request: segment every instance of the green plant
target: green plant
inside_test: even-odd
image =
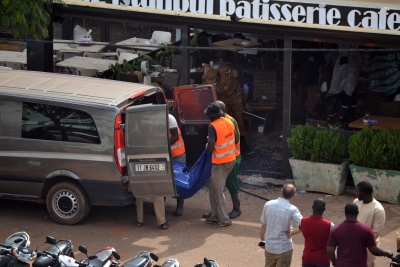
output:
[[[400,135],[399,131],[379,130],[374,130],[370,127],[368,127],[350,137],[349,142],[349,155],[351,160],[357,165],[369,168],[386,169],[394,169],[400,165]]]
[[[316,133],[316,129],[312,127],[308,124],[304,125],[300,125],[295,128],[291,130],[291,137],[287,139],[288,147],[289,147],[294,158],[302,160],[310,160],[313,148],[313,141],[315,137]]]
[[[338,164],[342,163],[347,153],[347,140],[340,133],[330,130],[326,129],[326,130],[317,131],[315,137],[313,141],[313,148],[310,161],[317,162]]]
[[[177,52],[176,51],[175,49],[168,48],[164,48],[156,53],[156,59],[157,63],[161,65],[165,60],[171,60],[172,56],[173,55]]]
[[[22,39],[32,35],[37,40],[48,37],[48,30],[47,26],[52,22],[50,14],[52,13],[52,7],[53,3],[59,3],[66,6],[66,3],[62,0],[0,0],[0,28],[10,28],[12,32],[13,37]]]
[[[132,63],[130,63],[125,60],[121,63],[116,62],[114,65],[110,64],[109,68],[113,74],[110,78],[110,79],[119,80],[119,73],[127,73],[133,71],[139,71],[141,70],[141,66],[140,66],[142,61],[148,61],[150,62],[154,59],[148,55],[144,55],[134,59]]]
[[[195,31],[194,32],[191,38],[190,42],[190,46],[195,46],[197,45],[198,33],[199,32]]]

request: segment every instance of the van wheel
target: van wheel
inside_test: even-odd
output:
[[[57,222],[61,224],[65,224],[70,225],[75,224],[81,221],[86,218],[89,213],[91,205],[86,194],[80,186],[74,183],[66,181],[58,183],[51,188],[48,194],[46,199],[46,203],[47,209],[51,217]]]

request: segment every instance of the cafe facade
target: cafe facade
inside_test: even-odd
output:
[[[287,139],[293,126],[291,119],[291,105],[292,49],[293,40],[349,44],[355,44],[371,47],[398,48],[400,41],[400,5],[397,0],[385,0],[379,1],[365,0],[359,1],[331,0],[323,1],[311,0],[307,1],[253,0],[111,0],[104,1],[91,0],[65,0],[67,6],[55,4],[53,8],[55,18],[63,18],[62,27],[62,33],[63,39],[71,39],[73,29],[72,18],[88,19],[101,21],[101,41],[105,42],[109,41],[109,22],[148,24],[155,26],[175,28],[181,30],[181,52],[182,56],[181,77],[181,84],[188,84],[190,74],[189,57],[190,28],[198,28],[223,32],[228,31],[243,32],[267,38],[277,38],[283,40],[283,89],[282,126],[283,140]],[[291,177],[291,172],[289,162],[290,152],[284,140],[282,146],[282,173],[284,177]],[[51,60],[48,54],[43,53],[44,61]]]

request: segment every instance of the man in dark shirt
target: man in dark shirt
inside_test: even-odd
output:
[[[305,110],[306,118],[309,118],[313,112],[315,107],[318,90],[320,68],[322,68],[322,80],[324,83],[325,79],[326,70],[324,52],[309,51],[307,52],[299,52],[293,53],[293,61],[298,68],[298,87],[300,99],[302,106]],[[305,47],[309,49],[314,48],[318,48],[318,43],[306,42]]]
[[[367,249],[376,256],[383,256],[392,257],[393,253],[389,250],[383,250],[376,246],[374,234],[370,227],[368,227],[357,221],[358,207],[355,203],[348,203],[345,207],[345,214],[346,220],[341,224],[335,228],[334,228],[329,237],[327,249],[327,252],[333,266],[340,267],[367,267]],[[334,254],[337,248],[337,256]]]

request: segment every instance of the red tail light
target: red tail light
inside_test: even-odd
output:
[[[114,127],[114,153],[117,166],[121,174],[126,174],[126,161],[125,148],[125,144],[124,129],[120,128],[120,124],[122,124],[122,117],[120,113],[116,117]]]

